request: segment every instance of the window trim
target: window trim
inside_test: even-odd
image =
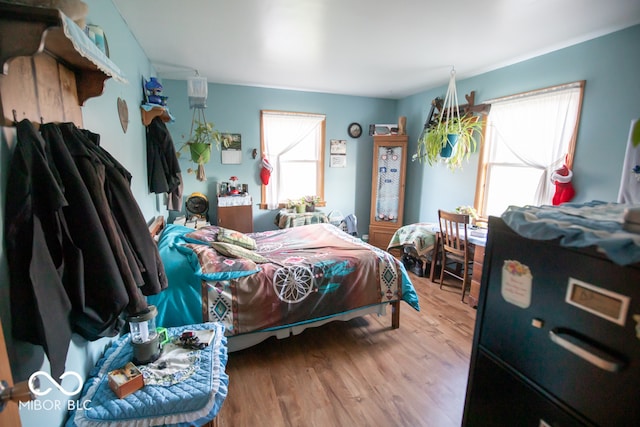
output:
[[[326,134],[326,114],[303,112],[296,112],[280,110],[260,110],[260,149],[261,155],[265,153],[263,119],[264,114],[275,114],[299,116],[307,115],[308,116],[322,116],[323,118],[320,127],[320,136],[321,140],[319,160],[316,171],[317,177],[316,195],[320,197],[321,201],[315,205],[321,207],[326,206],[326,202],[324,196],[324,181]],[[267,210],[268,208],[266,200],[266,186],[261,183],[261,200],[259,204],[259,209]],[[278,208],[284,208],[287,206],[283,203],[280,203]]]
[[[569,88],[576,87],[580,88],[580,95],[578,103],[577,118],[567,152],[566,163],[569,169],[573,169],[573,165],[580,121],[586,80],[579,80],[573,82],[551,86],[492,99],[483,103],[488,104],[496,103],[495,102],[527,97]],[[484,205],[488,165],[486,159],[488,156],[488,149],[486,141],[486,125],[487,119],[483,128],[482,146],[480,150],[475,192],[474,207],[480,216],[487,218],[484,214]]]

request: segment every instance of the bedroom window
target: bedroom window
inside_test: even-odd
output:
[[[262,199],[261,208],[276,209],[285,205],[288,199],[297,199],[309,195],[317,195],[324,202],[324,163],[325,115],[317,114],[261,110],[261,151],[272,167],[267,185],[262,184]]]
[[[536,205],[551,204],[555,187],[550,178],[551,173],[566,164],[571,170],[573,161],[585,81],[580,81],[486,101],[492,105],[487,119],[486,132],[479,165],[476,198],[476,207],[483,217],[491,215],[498,216],[511,205]]]

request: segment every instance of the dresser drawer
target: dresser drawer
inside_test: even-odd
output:
[[[485,247],[483,246],[476,245],[474,251],[474,258],[472,276],[470,289],[469,296],[469,305],[473,307],[477,307],[478,303],[482,278],[483,267],[485,251]]]
[[[479,341],[479,346],[571,407],[597,425],[640,425],[640,408],[637,404],[637,392],[640,388],[640,341],[636,336],[634,314],[640,313],[640,270],[636,267],[620,267],[606,259],[586,252],[566,249],[550,242],[521,239],[518,235],[497,233],[489,263],[486,296]],[[623,326],[565,301],[569,281],[576,279],[621,295],[629,296],[629,305]],[[519,264],[516,272],[530,278],[529,292],[522,291],[527,286],[515,287],[520,293],[513,291],[510,271],[515,263]]]
[[[481,283],[483,264],[478,262],[474,261],[473,265],[472,280],[477,281],[475,282]]]
[[[369,243],[385,251],[396,231],[396,229],[392,229],[379,227],[370,226],[369,231]]]
[[[514,426],[551,426],[574,427],[588,425],[585,420],[579,421],[579,415],[562,407],[537,390],[529,383],[482,352],[479,352],[475,367],[473,388],[466,404],[463,425],[467,427]]]

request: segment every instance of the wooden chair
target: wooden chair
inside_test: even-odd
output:
[[[467,237],[469,221],[469,215],[448,212],[439,209],[438,214],[440,229],[440,235],[441,255],[440,288],[442,288],[445,273],[462,281],[462,301],[464,301],[465,292],[471,281],[473,261],[473,256],[472,245],[468,244]],[[452,264],[455,264],[455,270],[450,269]]]

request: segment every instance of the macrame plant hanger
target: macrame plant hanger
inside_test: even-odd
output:
[[[455,77],[456,73],[454,68],[452,68],[447,91],[445,97],[439,119],[438,126],[442,126],[443,116],[446,116],[445,123],[455,120],[458,126],[458,134],[462,132],[460,121],[460,116],[458,100]]]

